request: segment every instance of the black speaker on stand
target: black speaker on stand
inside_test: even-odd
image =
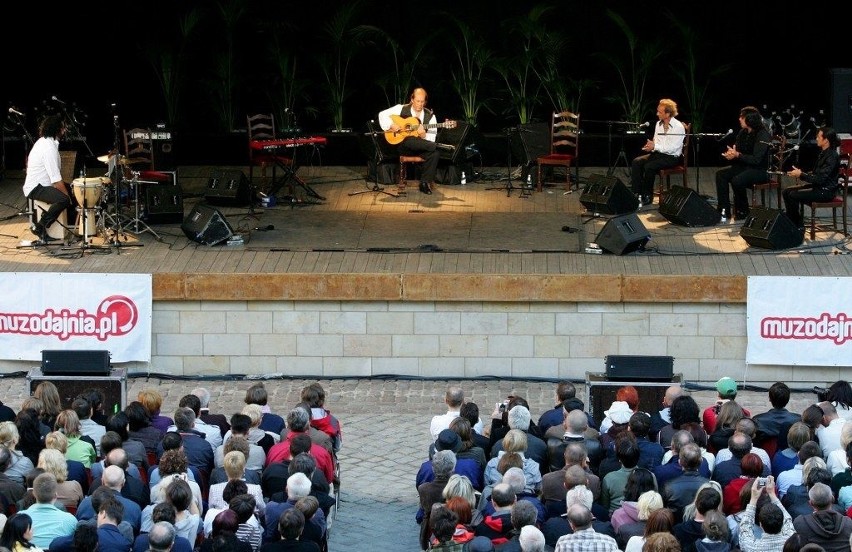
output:
[[[181,226],[182,231],[191,240],[204,245],[215,245],[225,241],[234,235],[233,230],[222,213],[219,210],[202,203],[195,206],[192,211],[188,214]]]
[[[798,229],[795,225],[782,211],[756,207],[751,209],[749,216],[745,220],[739,234],[750,246],[755,247],[775,250],[796,247],[802,243],[804,238],[804,233]]]
[[[659,213],[670,222],[677,225],[692,227],[713,226],[720,222],[721,216],[718,211],[694,190],[681,186],[672,186],[664,196],[659,206]]]

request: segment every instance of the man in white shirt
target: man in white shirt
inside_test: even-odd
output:
[[[59,153],[59,141],[65,134],[66,128],[61,115],[49,115],[40,125],[40,137],[34,144],[28,156],[25,180],[22,189],[25,197],[51,204],[50,206],[32,226],[32,231],[43,241],[49,240],[46,229],[54,223],[63,211],[72,206],[73,202],[69,186],[63,181],[60,170],[61,164],[61,157]]]
[[[445,395],[445,402],[449,410],[445,414],[433,416],[430,426],[430,432],[433,443],[437,440],[438,436],[442,430],[448,429],[450,424],[455,418],[460,416],[460,408],[464,401],[464,393],[461,387],[455,386],[449,386]],[[481,419],[473,428],[477,433],[481,434],[483,430],[483,425]]]
[[[838,416],[836,409],[831,402],[826,401],[818,403],[823,412],[822,425],[817,428],[815,433],[823,453],[823,458],[827,458],[831,452],[842,447],[841,442],[841,433],[846,420]]]
[[[634,158],[631,165],[631,185],[633,193],[638,196],[642,205],[650,205],[653,201],[653,192],[654,184],[661,169],[672,167],[680,164],[685,136],[685,126],[675,118],[678,114],[677,105],[672,99],[661,99],[657,107],[656,114],[659,120],[656,124],[653,139],[648,139],[642,149],[645,154]]]

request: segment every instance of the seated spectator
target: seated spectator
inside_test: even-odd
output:
[[[11,462],[12,456],[9,450],[4,446],[0,444],[0,494],[4,504],[14,504],[23,498],[26,492],[26,487],[22,484],[9,478],[4,472]],[[64,465],[64,456],[61,461]]]
[[[614,552],[618,551],[617,543],[613,537],[597,532],[593,526],[594,518],[589,509],[579,504],[575,504],[568,508],[567,517],[572,532],[559,538],[556,545],[555,550],[594,550],[600,552]]]
[[[815,457],[808,460],[803,469],[805,484],[798,486],[793,486],[789,487],[781,502],[784,507],[793,519],[799,515],[804,515],[809,514],[813,511],[808,494],[811,488],[817,483],[830,484],[831,480],[830,472],[826,468],[817,466],[816,461],[821,461],[821,459]],[[846,510],[836,502],[831,507],[836,511],[842,514],[846,514]]]
[[[680,395],[672,401],[670,412],[671,423],[661,428],[657,439],[660,445],[665,449],[670,448],[671,438],[676,431],[683,430],[689,430],[693,427],[700,428],[704,435],[704,442],[706,447],[707,433],[701,425],[701,413],[698,405],[692,396],[688,395]]]
[[[692,503],[697,491],[709,483],[708,479],[700,475],[698,470],[701,464],[702,458],[700,448],[693,443],[687,443],[680,448],[679,462],[683,470],[682,475],[669,480],[665,485],[661,493],[665,505],[673,511],[676,520],[682,520],[684,511],[688,505]]]
[[[640,451],[635,439],[629,431],[620,435],[615,442],[615,455],[620,465],[619,469],[606,474],[602,479],[601,496],[599,502],[601,506],[605,508],[610,516],[621,506],[624,499],[624,495],[628,480],[632,472],[636,469],[639,459]],[[614,423],[618,423],[616,418]]]
[[[466,401],[461,405],[460,412],[460,416],[467,420],[471,427],[471,436],[475,445],[483,449],[486,459],[490,458],[490,438],[482,434],[479,408],[477,404],[470,401]],[[478,423],[480,427],[480,431],[476,429]]]
[[[682,545],[683,552],[692,552],[696,551],[695,541],[705,538],[703,523],[705,514],[711,510],[720,510],[722,497],[717,485],[708,483],[706,487],[701,488],[695,495],[695,499],[685,511],[683,521],[673,527],[672,533]]]
[[[805,442],[812,440],[812,435],[810,429],[802,421],[793,423],[787,433],[787,448],[778,451],[772,458],[772,475],[777,479],[782,472],[792,468],[798,463],[798,451]]]
[[[39,419],[37,411],[32,409],[22,409],[17,415],[14,420],[19,436],[19,440],[16,448],[27,457],[35,465],[38,461],[38,455],[45,447],[41,430],[41,423]]]
[[[838,415],[834,405],[827,401],[817,404],[823,412],[823,418],[820,426],[816,428],[816,438],[822,450],[822,454],[823,458],[827,458],[833,450],[841,448],[841,432],[846,420]]]
[[[634,386],[622,386],[616,392],[615,400],[611,405],[610,409],[604,412],[605,416],[600,425],[599,430],[602,435],[608,433],[613,424],[620,423],[628,423],[626,422],[618,422],[612,418],[610,411],[617,412],[624,410],[622,405],[616,403],[626,403],[627,409],[630,411],[627,417],[628,422],[630,416],[639,411],[639,399],[638,392]]]
[[[163,401],[162,395],[155,389],[143,389],[138,393],[137,400],[146,410],[151,425],[157,429],[162,433],[166,433],[169,427],[175,423],[171,418],[161,415],[161,409]]]
[[[153,525],[149,534],[149,552],[170,552],[174,547],[176,539],[178,535],[176,528],[172,523],[161,521]]]
[[[88,437],[92,443],[94,443],[96,455],[100,457],[100,441],[106,431],[105,427],[97,423],[91,419],[93,412],[91,403],[84,397],[78,395],[72,403],[71,408],[77,416],[79,424],[79,433],[83,436]]]
[[[99,552],[128,552],[133,545],[134,539],[123,533],[119,528],[119,524],[122,520],[124,511],[123,504],[112,497],[106,497],[104,501],[99,506],[97,522],[97,534],[98,548]]]
[[[169,451],[179,451],[184,457],[184,461],[188,464],[185,453],[182,447],[183,439],[179,433],[175,432],[167,432],[160,441],[163,452],[159,454],[161,462],[164,454]],[[158,484],[160,480],[160,472],[158,464],[154,464],[149,469],[149,488]],[[201,481],[201,478],[196,479],[194,470],[190,467],[187,473],[188,480],[193,481]]]
[[[430,423],[430,437],[432,442],[436,441],[440,432],[445,429],[448,429],[451,421],[460,415],[460,408],[464,402],[464,392],[462,388],[458,386],[449,386],[446,391],[444,401],[447,407],[447,412],[443,414],[433,416]],[[483,430],[483,425],[479,419],[473,426],[477,432],[481,434]]]
[[[548,429],[555,426],[562,426],[565,414],[562,407],[562,403],[567,400],[576,397],[576,387],[572,382],[565,380],[557,382],[555,390],[556,405],[551,409],[543,413],[539,418],[538,422],[539,434],[546,435]]]
[[[718,413],[715,418],[714,431],[709,432],[708,443],[708,448],[712,453],[716,454],[727,447],[729,439],[736,431],[736,424],[743,418],[747,416],[741,406],[735,400],[731,399],[719,405]]]
[[[637,412],[631,416],[628,425],[628,429],[636,439],[637,446],[639,447],[640,457],[637,466],[651,470],[660,465],[664,454],[663,448],[657,443],[649,440],[649,435],[651,420],[650,416],[642,412]]]
[[[265,497],[272,498],[278,493],[283,492],[286,486],[287,479],[295,472],[290,469],[293,463],[302,456],[305,463],[309,461],[311,466],[310,471],[301,469],[295,470],[304,472],[311,480],[313,489],[321,491],[326,494],[330,493],[330,485],[322,471],[316,469],[316,461],[309,453],[313,444],[306,434],[294,436],[290,444],[290,456],[293,460],[274,463],[264,469],[261,476],[261,487]]]
[[[62,401],[58,389],[52,382],[47,381],[43,381],[38,384],[33,392],[33,397],[41,401],[44,409],[40,412],[43,423],[53,430],[58,415],[62,410]]]
[[[702,414],[702,425],[706,432],[710,435],[714,433],[718,427],[719,422],[717,418],[721,411],[721,407],[727,402],[735,400],[738,392],[738,386],[736,381],[729,377],[724,377],[717,380],[716,387],[718,397],[715,404],[705,409]],[[750,411],[741,408],[742,412],[742,417],[751,417]],[[735,426],[736,420],[732,421],[728,420],[731,429]],[[711,452],[717,452],[713,448],[711,441]],[[727,441],[727,437],[721,441],[723,443]]]
[[[600,442],[597,437],[589,437],[586,432],[589,428],[587,415],[579,409],[574,409],[566,413],[562,424],[563,432],[559,437],[548,437],[547,442],[549,471],[561,470],[564,465],[564,451],[569,444],[574,443],[581,444],[588,455],[588,464],[591,471],[596,473],[599,465],[604,455],[604,451]],[[554,426],[550,429],[554,429],[558,426]]]
[[[221,447],[217,449],[217,453],[223,453],[223,457],[213,461],[220,464],[210,473],[209,484],[211,487],[216,484],[228,482],[228,477],[224,468],[224,456],[231,452],[241,452],[247,459],[253,450],[263,453],[260,447],[253,449],[251,445],[244,436],[234,435]],[[262,468],[249,470],[247,466],[243,476],[247,483],[260,485]],[[256,457],[254,461],[259,461],[261,457]],[[263,457],[265,460],[265,453]]]
[[[142,443],[147,453],[152,453],[156,454],[158,444],[162,438],[165,432],[153,426],[151,423],[148,412],[140,401],[133,401],[126,406],[124,411],[127,417],[128,423],[128,437]]]
[[[839,417],[845,420],[852,420],[852,386],[847,380],[838,380],[831,385],[827,391],[827,399],[834,407]]]
[[[805,408],[805,409],[802,413],[802,421],[811,430],[811,436],[809,440],[817,441],[817,429],[821,427],[824,415],[822,408],[816,404],[812,404]]]
[[[723,489],[733,480],[742,475],[742,463],[743,459],[752,449],[752,439],[746,434],[736,432],[728,439],[728,447],[732,454],[732,459],[717,463],[712,476],[713,480],[719,482]],[[770,475],[769,467],[762,464],[762,475],[766,476]]]
[[[694,546],[698,552],[728,552],[731,550],[729,529],[724,515],[717,510],[711,509],[706,512],[702,522],[702,526],[704,537],[695,541]]]
[[[325,408],[326,393],[320,382],[315,382],[302,389],[300,397],[302,402],[306,403],[310,410],[311,416],[311,426],[321,431],[330,437],[333,443],[333,452],[335,453],[339,451],[342,444],[342,434],[341,425],[338,419],[332,415],[330,411]]]
[[[224,464],[224,468],[228,477],[228,481],[239,480],[243,480],[245,473],[245,457],[243,453],[239,451],[232,451],[225,455]],[[209,490],[208,503],[210,508],[226,509],[228,502],[223,499],[223,491],[228,482],[211,485]],[[259,484],[247,484],[247,494],[251,494],[255,499],[257,507],[255,514],[258,519],[263,519],[265,512],[265,504],[261,488]]]
[[[620,507],[615,510],[610,517],[610,521],[617,535],[622,526],[639,522],[639,506],[638,501],[640,496],[648,491],[656,491],[657,489],[655,480],[653,475],[648,469],[637,467],[629,473],[626,485],[624,491],[623,499]],[[660,497],[660,506],[662,506],[662,497]],[[641,534],[641,527],[637,534]]]
[[[24,495],[16,503],[17,511],[23,511],[36,502],[33,490],[33,486],[35,478],[42,473],[44,473],[44,469],[35,468],[26,475],[25,491]],[[65,511],[65,508],[61,501],[54,499],[53,504],[62,511]]]
[[[508,483],[499,483],[494,486],[491,495],[491,503],[494,509],[493,513],[484,517],[483,522],[476,527],[475,532],[476,536],[484,536],[490,539],[493,545],[497,546],[503,544],[509,540],[512,529],[511,517],[512,507],[516,501],[516,497]],[[421,541],[421,547],[426,548],[423,544]]]
[[[642,535],[631,537],[627,542],[624,548],[624,552],[642,552],[644,545],[651,536],[655,534],[670,534],[674,525],[674,520],[672,512],[667,508],[659,508],[650,513]]]
[[[237,539],[236,534],[240,525],[236,512],[230,509],[225,509],[217,512],[211,521],[211,526],[209,531],[207,528],[207,523],[205,520],[205,533],[206,537],[202,542],[199,552],[214,552],[214,543],[219,543],[219,546],[227,546],[224,548],[219,548],[219,550],[226,550],[234,552],[252,552],[252,547],[248,542]]]
[[[516,453],[521,457],[523,465],[523,470],[526,478],[527,488],[534,492],[539,492],[541,484],[541,475],[540,468],[537,462],[529,458],[525,457],[524,452],[527,448],[527,438],[528,434],[521,430],[517,429],[511,429],[506,434],[502,442],[502,449],[498,452],[497,456],[491,459],[486,466],[484,474],[484,482],[486,486],[493,485],[501,479],[500,475],[497,469],[500,459],[504,454],[511,453]]]
[[[248,494],[241,494],[232,498],[228,505],[228,509],[233,510],[239,523],[236,533],[237,539],[249,544],[254,552],[258,551],[262,543],[263,535],[263,528],[259,520],[254,514],[257,508],[255,500],[253,496]]]
[[[452,474],[442,492],[442,496],[445,504],[449,507],[454,504],[451,508],[459,515],[459,523],[464,525],[468,528],[473,528],[483,521],[482,511],[477,508],[477,497],[473,487],[468,478],[462,475]],[[465,505],[460,504],[459,501],[463,501]]]
[[[265,525],[262,535],[264,543],[278,541],[277,526],[275,520],[279,519],[283,512],[295,508],[297,502],[302,498],[310,496],[311,482],[304,473],[296,473],[288,479],[286,488],[287,498],[285,502],[270,502],[267,506]],[[308,519],[308,524],[312,524],[316,527],[312,532],[314,537],[324,535],[327,527],[324,513],[319,508],[314,514],[312,518]]]
[[[304,474],[311,482],[310,496],[317,498],[320,507],[325,517],[328,517],[331,507],[335,505],[336,499],[330,495],[330,487],[321,472],[316,469],[316,464],[312,456],[304,451],[294,456],[288,467],[288,478],[298,473]],[[288,499],[286,492],[286,480],[283,492],[277,493],[272,495],[271,500],[278,502],[282,502]]]
[[[178,404],[179,408],[187,408],[191,409],[194,415],[194,420],[193,429],[204,437],[205,440],[209,443],[212,450],[223,444],[223,439],[218,426],[208,424],[200,418],[201,410],[201,403],[199,398],[195,395],[190,393],[181,397]],[[176,425],[172,425],[166,431],[178,431]]]
[[[118,466],[110,465],[105,468],[101,480],[103,488],[107,489],[110,494],[124,505],[124,514],[123,519],[129,523],[133,527],[134,533],[138,534],[141,526],[142,512],[140,506],[133,500],[122,495],[121,491],[125,484],[126,478],[125,472]],[[91,495],[84,498],[80,503],[77,509],[77,519],[82,521],[98,517],[95,509],[92,497]]]
[[[662,498],[660,494],[654,490],[647,490],[641,494],[636,502],[636,516],[630,521],[625,521],[616,527],[614,522],[613,527],[616,533],[616,539],[620,547],[626,547],[630,540],[634,538],[641,538],[645,534],[650,516],[656,511],[664,508]],[[616,515],[620,512],[616,511],[613,518],[613,522]],[[637,469],[635,473],[641,471]]]
[[[841,473],[848,469],[850,465],[848,464],[847,451],[848,446],[852,440],[852,423],[845,423],[841,431],[841,438],[840,440],[841,448],[831,451],[826,458],[827,467],[831,472],[833,476]]]
[[[23,484],[26,474],[32,470],[34,466],[28,457],[16,448],[20,438],[17,427],[14,422],[8,421],[0,422],[0,444],[6,447],[10,454],[10,459],[3,473],[11,480]]]
[[[193,493],[186,481],[181,479],[174,479],[166,486],[162,500],[158,500],[157,503],[165,501],[173,506],[176,513],[174,525],[178,535],[185,537],[194,548],[199,528],[201,524],[201,511],[193,499]],[[141,530],[150,532],[153,525],[153,506],[149,506],[143,513]]]
[[[96,449],[90,438],[86,439],[81,433],[80,423],[77,415],[74,410],[64,410],[57,416],[56,429],[62,431],[66,437],[68,443],[65,455],[67,459],[77,460],[83,464],[85,468],[90,468],[92,463],[96,462]]]
[[[97,519],[93,519],[94,523],[85,522],[79,523],[72,535],[57,538],[51,543],[50,552],[97,552],[99,548]],[[131,529],[129,536],[125,536],[125,539],[132,542],[133,534]]]
[[[94,488],[95,483],[99,484],[104,469],[106,465],[106,459],[114,450],[122,448],[122,441],[120,435],[113,431],[107,431],[101,439],[101,448],[103,455],[102,459],[92,464],[90,468],[90,473]],[[130,463],[127,453],[124,451],[127,467],[125,470],[128,476],[135,478],[137,481],[142,482],[142,477],[139,467],[135,464]]]
[[[535,523],[539,525],[543,524],[546,517],[544,507],[536,493],[530,492],[525,488],[525,477],[522,469],[518,467],[513,467],[506,470],[504,474],[501,482],[508,484],[515,496],[517,502],[526,501],[533,505],[536,511],[536,516]],[[482,511],[483,516],[486,517],[494,512],[493,502],[489,501],[485,505]]]
[[[671,448],[665,454],[661,465],[654,468],[653,470],[657,483],[658,489],[663,490],[667,482],[672,479],[683,474],[683,469],[679,462],[679,456],[681,448],[688,443],[696,444],[693,435],[690,431],[683,429],[675,432],[670,440]],[[701,476],[709,479],[712,472],[707,457],[713,460],[713,455],[701,448],[701,464],[698,471]]]
[[[564,449],[564,466],[557,471],[553,471],[542,476],[541,499],[544,504],[547,517],[564,514],[565,510],[564,496],[566,489],[566,470],[573,466],[578,466],[582,471],[585,477],[585,484],[591,491],[596,502],[599,498],[601,486],[599,477],[589,470],[588,458],[585,447],[581,442],[569,442]]]
[[[166,522],[174,525],[176,521],[176,513],[174,507],[167,502],[163,502],[156,505],[153,510],[152,516],[153,526],[156,527],[158,522]],[[132,552],[146,552],[149,547],[149,533],[140,533],[134,540]],[[180,535],[176,535],[172,549],[172,552],[192,552],[192,547],[187,539]]]
[[[670,426],[672,422],[671,415],[671,407],[675,399],[683,395],[683,389],[678,383],[667,388],[662,399],[662,407],[659,411],[655,412],[651,415],[651,422],[649,432],[649,439],[655,442],[659,443],[659,432],[666,426]]]
[[[752,438],[761,445],[767,441],[773,441],[776,452],[788,448],[787,435],[790,428],[794,423],[801,421],[801,415],[789,411],[786,407],[790,399],[790,389],[785,382],[776,382],[768,389],[768,397],[772,408],[765,412],[756,415],[752,418],[757,425],[757,436]]]
[[[42,473],[34,479],[33,492],[37,502],[22,512],[31,518],[32,535],[31,540],[32,544],[42,549],[47,549],[52,541],[56,538],[73,534],[77,524],[77,519],[69,513],[60,510],[52,503],[55,499],[57,482],[54,476],[48,473]]]
[[[803,475],[804,464],[809,458],[818,457],[822,460],[820,447],[815,441],[809,441],[802,445],[802,446],[797,454],[798,462],[794,467],[781,473],[776,482],[778,496],[783,497],[786,493],[788,488],[793,485],[802,485],[804,480]],[[820,467],[825,467],[823,460],[823,465]]]
[[[43,402],[34,396],[24,398],[22,402],[20,412],[26,410],[31,410],[36,413],[38,419],[39,433],[43,437],[52,431],[53,427],[46,424],[44,415],[45,409]],[[10,420],[0,420],[1,421],[16,421],[16,417]]]
[[[187,407],[178,407],[174,413],[175,425],[181,438],[182,448],[186,455],[189,465],[196,468],[201,473],[204,480],[199,483],[203,484],[213,468],[213,448],[205,438],[205,434],[194,429],[196,420],[194,411]],[[161,457],[165,451],[165,446],[162,441],[158,448],[158,452]]]
[[[283,512],[277,522],[277,531],[280,535],[280,540],[264,544],[262,548],[263,552],[281,552],[285,551],[302,552],[319,552],[320,548],[313,542],[299,540],[303,532],[306,521],[303,514],[297,509],[292,508]]]
[[[591,511],[600,506],[593,504],[592,493],[585,485],[585,479],[582,472],[577,465],[566,470],[565,485],[566,489],[565,496],[565,514],[549,518],[541,528],[545,536],[545,541],[548,546],[555,546],[559,539],[572,531],[571,526],[567,519],[567,511],[574,505],[580,505]],[[615,533],[609,521],[599,521],[599,517],[595,515],[596,519],[592,524],[596,532],[615,537]],[[607,511],[603,511],[603,518],[608,517]]]
[[[263,382],[255,382],[246,391],[244,402],[247,404],[256,404],[261,406],[263,412],[261,421],[259,426],[261,430],[269,433],[277,443],[286,427],[284,419],[280,416],[272,412],[268,404],[268,394]]]
[[[493,447],[505,437],[506,433],[512,429],[509,425],[509,412],[517,406],[522,406],[529,412],[530,408],[526,399],[520,396],[512,395],[507,400],[502,403],[495,403],[495,408],[491,415],[491,425],[489,433],[489,445],[491,458],[495,457]],[[543,435],[538,434],[538,427],[530,420],[530,425],[522,430],[526,433],[534,435],[543,441]]]
[[[31,550],[39,551],[39,548],[31,541],[34,535],[33,530],[33,522],[30,516],[25,513],[18,513],[12,515],[6,522],[2,529],[2,534],[0,534],[0,546],[11,552],[19,552]]]
[[[848,467],[841,472],[833,476],[832,480],[830,485],[835,496],[837,496],[842,488],[847,486],[852,485],[852,469]],[[846,446],[847,462],[848,466],[852,466],[852,442]]]
[[[418,521],[421,525],[420,538],[421,548],[425,549],[428,544],[429,513],[431,512],[432,505],[441,502],[443,489],[454,471],[456,463],[455,453],[451,450],[442,450],[435,453],[431,462],[434,480],[417,485],[420,508],[415,518],[422,516]]]
[[[200,407],[198,417],[206,424],[218,427],[221,435],[222,439],[230,428],[230,425],[226,416],[220,413],[212,413],[210,407],[211,393],[205,388],[201,387],[197,387],[190,392],[199,399]]]
[[[280,442],[273,446],[267,454],[266,463],[267,467],[273,463],[289,459],[290,441],[299,434],[307,434],[310,427],[310,415],[303,407],[297,407],[290,410],[287,416],[287,432]],[[334,481],[334,470],[333,459],[327,450],[319,445],[312,443],[310,453],[317,462],[317,466],[329,482]]]
[[[771,460],[767,451],[755,445],[755,441],[757,434],[757,427],[754,421],[749,418],[742,418],[737,423],[735,427],[735,431],[749,436],[752,441],[752,447],[749,452],[758,455],[769,473],[771,473]],[[733,456],[731,450],[727,447],[718,451],[716,455],[716,462],[717,464],[730,459]]]
[[[750,452],[744,456],[741,462],[741,472],[739,476],[729,482],[723,489],[723,511],[726,515],[730,515],[741,510],[740,505],[740,492],[743,486],[750,483],[755,478],[762,477],[764,465],[760,457],[755,454]]]
[[[246,470],[261,472],[266,462],[266,450],[262,444],[268,445],[270,449],[274,444],[274,440],[268,435],[257,427],[252,427],[252,418],[245,414],[240,413],[232,415],[230,423],[230,430],[226,433],[223,445],[217,447],[214,453],[214,467],[221,467],[224,456],[228,451],[224,450],[232,438],[237,437],[245,439],[249,445],[249,452],[246,465]],[[259,410],[257,420],[260,421]]]
[[[512,505],[510,517],[512,528],[509,534],[509,540],[498,547],[501,552],[510,552],[514,551],[521,552],[520,536],[523,528],[528,527],[538,528],[537,517],[537,512],[535,506],[528,501],[522,500],[518,500]],[[544,537],[542,536],[542,542]]]
[[[149,499],[151,504],[155,504],[163,501],[165,490],[169,484],[176,480],[181,480],[186,481],[191,491],[196,508],[200,512],[204,510],[203,498],[204,492],[197,481],[192,480],[190,476],[191,473],[186,456],[181,449],[169,450],[164,453],[158,466],[159,476],[157,483],[152,485],[149,494]]]
[[[598,466],[597,473],[603,480],[608,473],[620,469],[620,464],[617,458],[615,448],[615,444],[618,438],[623,434],[629,433],[629,422],[630,418],[634,413],[629,407],[628,403],[617,401],[612,403],[611,407],[607,412],[607,418],[612,421],[607,431],[600,434],[599,438],[604,455]]]
[[[456,463],[454,473],[467,476],[476,489],[481,491],[484,487],[483,478],[483,469],[480,465],[478,460],[467,455],[460,459],[459,454],[462,450],[463,444],[461,438],[458,433],[451,429],[445,429],[440,433],[438,438],[434,444],[436,451],[449,450],[456,454]],[[432,460],[427,460],[422,463],[415,480],[416,486],[432,480],[434,476],[432,465]]]
[[[829,486],[821,483],[816,483],[809,491],[810,503],[814,510],[811,514],[801,515],[793,520],[794,529],[801,536],[805,537],[806,541],[821,546],[827,551],[833,551],[848,550],[852,533],[852,520],[832,509],[834,499]]]
[[[56,491],[56,498],[64,504],[67,510],[75,510],[84,496],[80,485],[77,481],[67,480],[68,472],[65,458],[58,450],[52,449],[44,449],[39,456],[38,467],[51,474],[55,477],[57,482]]]
[[[115,432],[120,438],[121,447],[126,451],[130,463],[147,474],[149,466],[146,447],[142,442],[130,437],[128,418],[122,410],[113,414],[107,418],[105,428],[107,432]],[[108,452],[102,450],[101,454],[105,456]]]

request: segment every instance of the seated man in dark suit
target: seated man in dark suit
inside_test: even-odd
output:
[[[768,395],[772,408],[765,412],[752,417],[757,426],[757,435],[756,442],[760,444],[762,448],[766,448],[763,441],[775,439],[775,444],[774,450],[779,451],[788,448],[787,433],[792,424],[801,420],[801,415],[788,411],[786,407],[790,399],[790,389],[784,382],[776,382],[768,389]]]

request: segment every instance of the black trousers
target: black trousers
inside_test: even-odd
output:
[[[28,198],[51,204],[49,209],[43,213],[41,217],[38,221],[45,229],[54,223],[62,211],[70,208],[72,204],[70,196],[63,193],[53,186],[47,186],[39,185],[30,192]]]
[[[434,182],[440,155],[435,143],[419,137],[406,137],[397,147],[397,151],[402,155],[420,156],[424,158],[424,162],[421,168],[420,179],[421,182],[432,183]]]
[[[789,187],[784,190],[782,195],[784,202],[786,215],[798,226],[803,225],[802,208],[803,204],[810,203],[814,201],[830,201],[837,193],[833,190],[829,190],[822,188],[814,188],[812,184],[804,184],[802,185]]]
[[[631,164],[631,188],[634,194],[648,196],[653,195],[654,183],[661,169],[673,167],[679,164],[681,158],[678,156],[674,156],[652,151],[651,153],[634,158]]]
[[[768,182],[768,175],[766,169],[756,169],[743,166],[733,165],[719,170],[715,175],[716,181],[717,205],[718,209],[725,209],[729,215],[731,211],[729,188],[733,191],[735,214],[749,213],[749,203],[747,193],[747,189],[751,188],[756,184]]]

